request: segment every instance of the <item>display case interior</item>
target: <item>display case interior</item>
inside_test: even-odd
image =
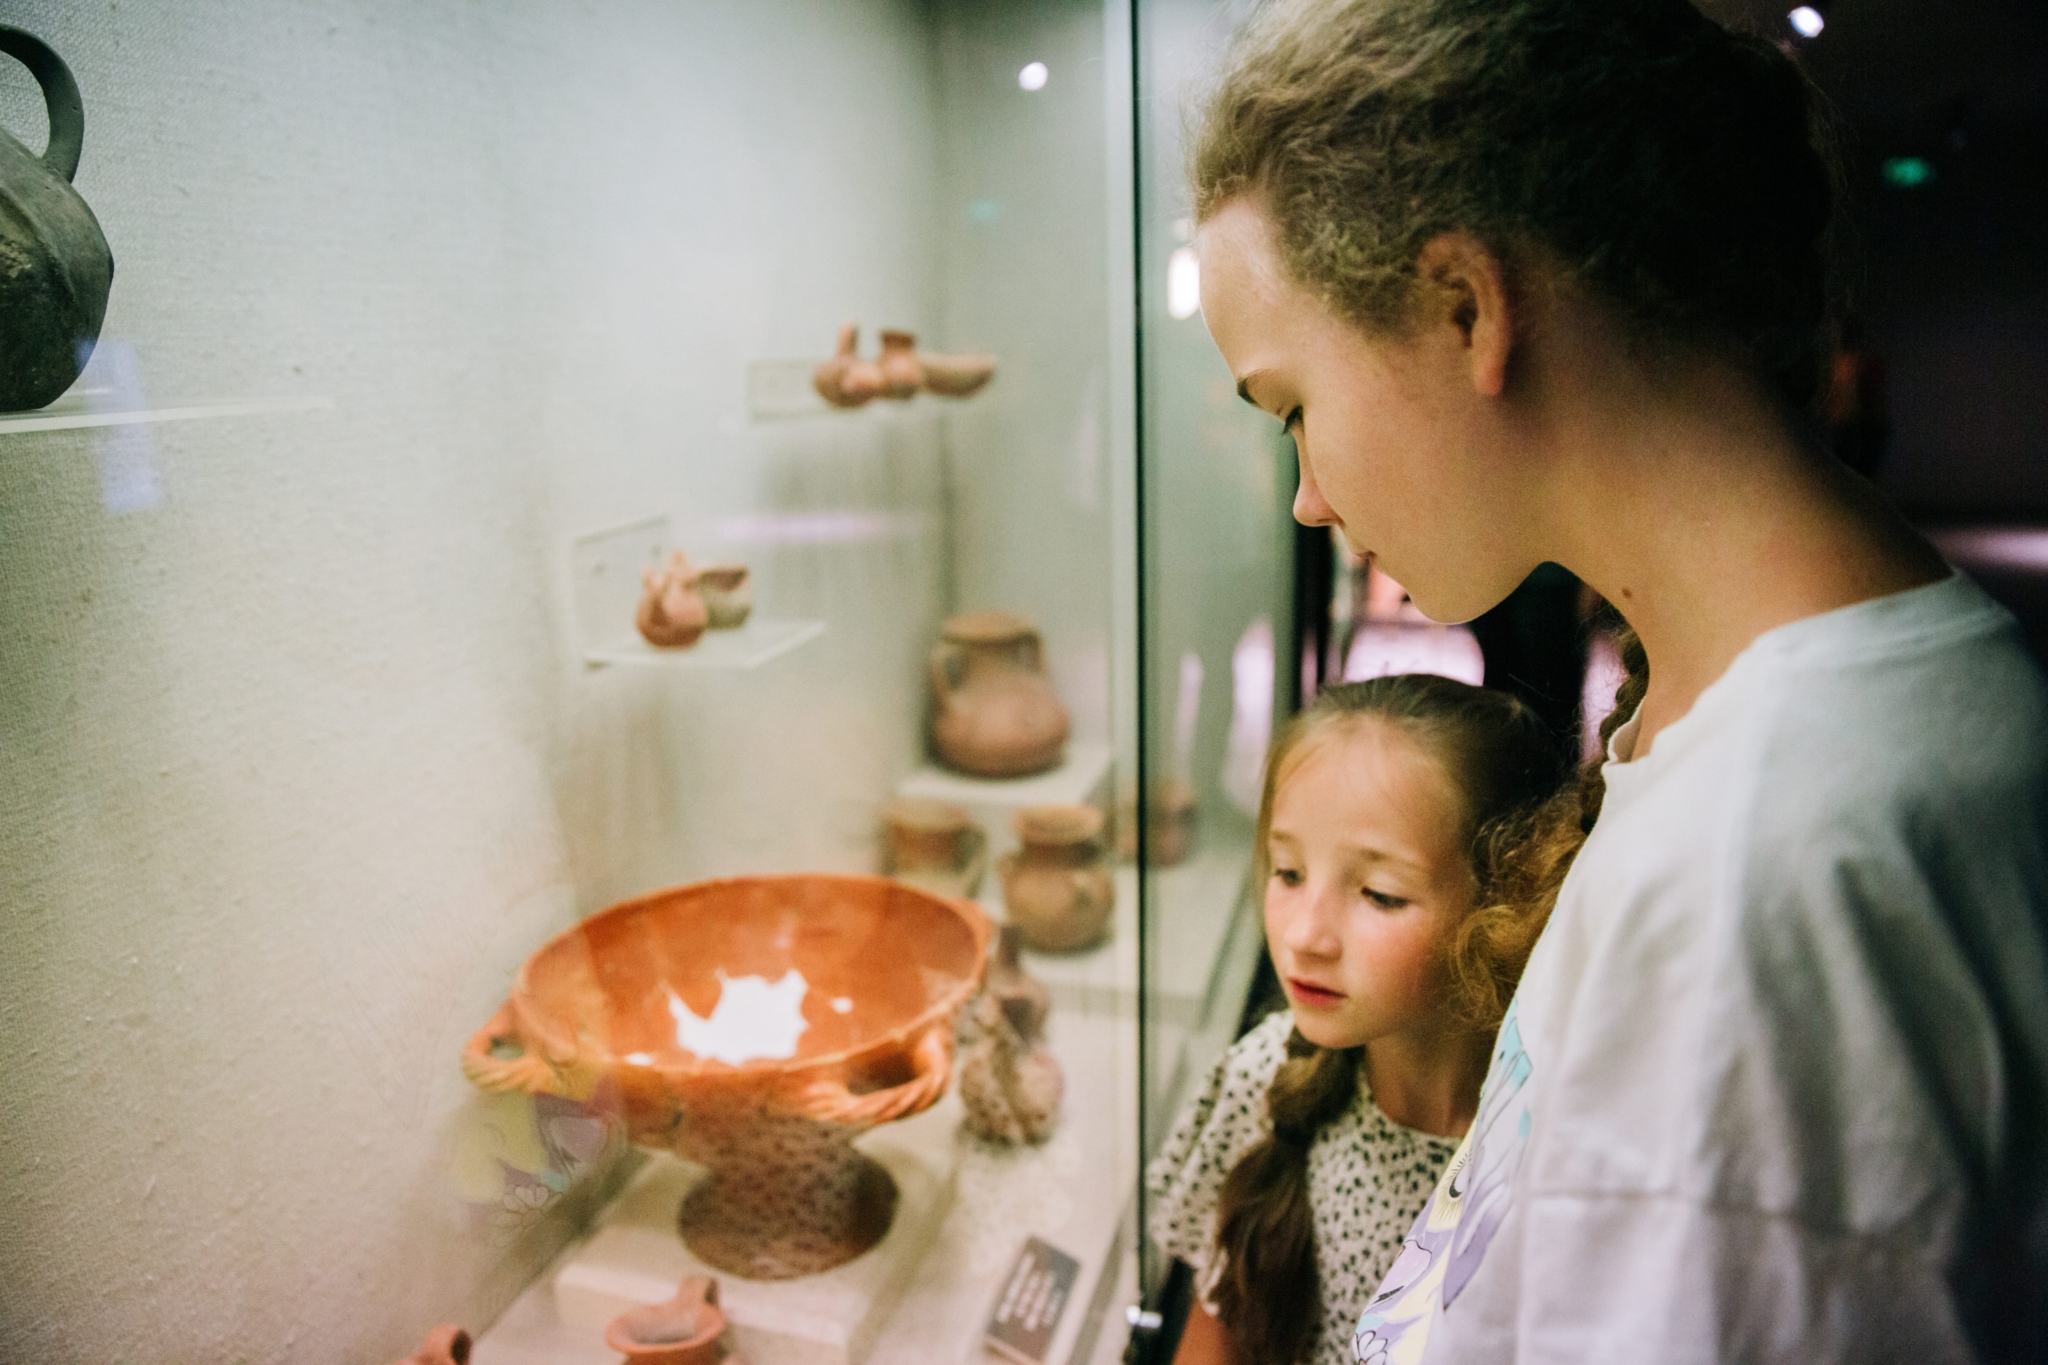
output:
[[[83,135],[28,71],[0,57],[0,125],[40,167],[79,142],[75,178],[117,269],[75,385],[0,416],[0,913],[4,1075],[0,1357],[393,1360],[445,1322],[419,1359],[817,1361],[1117,1358],[1141,1292],[1138,1177],[1149,1130],[1239,1008],[1251,957],[1245,806],[1274,704],[1273,640],[1288,638],[1273,512],[1285,471],[1266,429],[1240,412],[1186,294],[1174,103],[1222,21],[1210,5],[879,0],[462,8],[209,0],[172,9],[41,4],[11,13],[76,79]]]

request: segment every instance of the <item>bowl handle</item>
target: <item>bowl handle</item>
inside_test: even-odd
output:
[[[530,1095],[557,1089],[555,1070],[537,1053],[526,1046],[512,1018],[509,999],[469,1040],[463,1049],[462,1065],[465,1076],[482,1089],[494,1092],[519,1091]],[[521,1048],[518,1057],[499,1057],[492,1055],[492,1048],[501,1043],[511,1043]]]
[[[952,1029],[946,1020],[928,1029],[909,1051],[917,1074],[899,1086],[864,1094],[855,1094],[840,1080],[825,1081],[806,1087],[799,1102],[804,1117],[817,1121],[869,1128],[918,1113],[934,1104],[943,1094],[950,1077],[952,1058]]]

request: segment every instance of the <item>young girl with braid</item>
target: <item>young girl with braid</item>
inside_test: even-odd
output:
[[[1230,1049],[1184,1112],[1150,1172],[1150,1224],[1160,1245],[1196,1268],[1199,1291],[1177,1358],[1181,1365],[1339,1365],[1349,1360],[1352,1326],[1472,1118],[1496,1020],[1536,927],[1525,910],[1497,903],[1493,884],[1508,871],[1492,856],[1557,784],[1561,769],[1556,743],[1536,713],[1512,696],[1429,675],[1404,675],[1330,688],[1284,730],[1269,757],[1258,827],[1268,950],[1293,1008],[1269,1019]]]
[[[2043,1361],[2048,1350],[2048,693],[2017,624],[1821,446],[1814,407],[1829,332],[1836,183],[1823,104],[1787,51],[1720,26],[1688,0],[1271,0],[1254,15],[1205,111],[1191,161],[1203,315],[1244,396],[1287,425],[1301,460],[1296,515],[1375,555],[1433,620],[1476,617],[1545,561],[1569,568],[1627,619],[1631,681],[1601,765],[1528,833],[1530,886],[1556,897],[1503,1019],[1467,1137],[1358,1324],[1353,1351],[1368,1365]]]

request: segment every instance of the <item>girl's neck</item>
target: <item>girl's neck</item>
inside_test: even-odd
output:
[[[1375,1106],[1393,1122],[1424,1133],[1462,1138],[1476,1114],[1479,1090],[1490,1058],[1491,1035],[1450,1026],[1385,1035],[1367,1043],[1362,1064]]]
[[[1690,710],[1695,700],[1758,636],[1779,625],[1941,579],[1948,567],[1869,485],[1805,442],[1784,410],[1730,367],[1701,363],[1675,381],[1604,362],[1602,384],[1558,385],[1551,421],[1555,502],[1543,517],[1556,541],[1550,557],[1572,569],[1617,608],[1639,635],[1650,661],[1650,684],[1632,757],[1645,755],[1658,732]]]

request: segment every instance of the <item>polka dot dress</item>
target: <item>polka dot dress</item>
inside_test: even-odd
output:
[[[1351,1109],[1320,1130],[1307,1159],[1324,1317],[1312,1365],[1352,1365],[1351,1338],[1358,1314],[1383,1277],[1456,1148],[1458,1139],[1425,1134],[1395,1124],[1372,1103],[1363,1075]],[[1284,1058],[1292,1017],[1284,1011],[1265,1020],[1221,1057],[1202,1092],[1190,1099],[1147,1174],[1149,1228],[1156,1243],[1194,1268],[1206,1302],[1219,1274],[1214,1248],[1215,1212],[1223,1180],[1246,1151],[1270,1132],[1265,1092]]]

